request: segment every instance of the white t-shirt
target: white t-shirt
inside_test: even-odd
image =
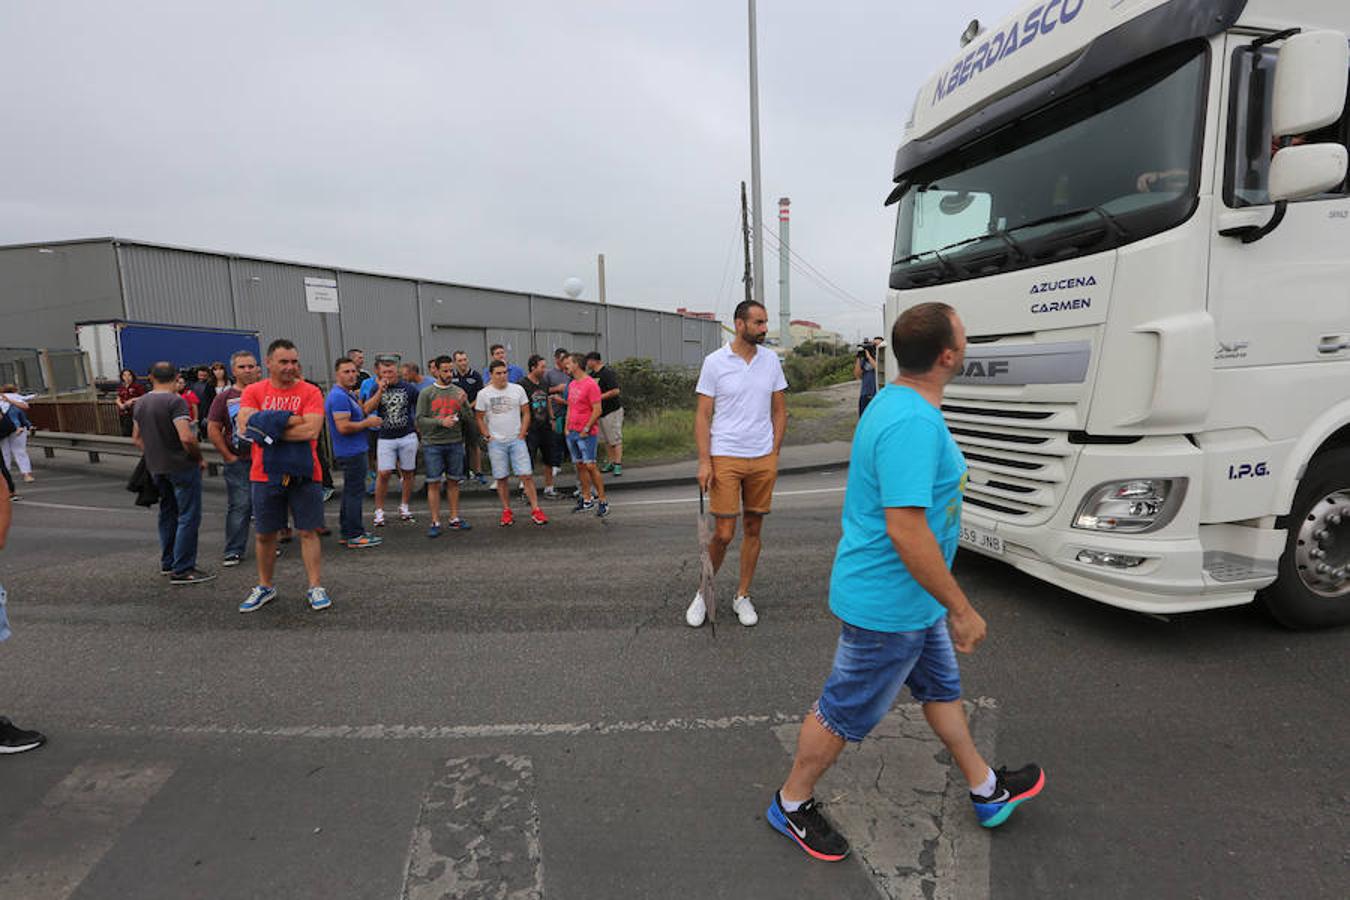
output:
[[[744,458],[758,458],[773,451],[773,428],[771,414],[772,394],[788,387],[778,355],[763,346],[756,347],[756,355],[748,365],[727,345],[705,357],[695,392],[714,399],[714,413],[711,432],[711,455]]]
[[[474,410],[485,413],[490,437],[495,440],[508,441],[518,439],[521,431],[521,406],[528,406],[528,398],[524,389],[519,384],[509,384],[506,388],[498,389],[489,384],[481,389],[475,399]]]

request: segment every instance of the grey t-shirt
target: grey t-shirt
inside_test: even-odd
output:
[[[544,386],[551,391],[554,387],[568,385],[572,379],[565,372],[559,369],[555,365],[546,370],[544,377]],[[564,414],[566,407],[562,400],[562,394],[551,394],[550,411],[552,416],[556,417]]]
[[[144,454],[147,470],[153,475],[169,474],[186,470],[196,465],[184,449],[174,423],[175,419],[189,419],[188,403],[176,393],[163,391],[153,391],[138,399],[133,408],[133,420],[139,427],[144,447]]]

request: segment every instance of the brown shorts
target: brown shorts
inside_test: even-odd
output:
[[[772,453],[758,458],[744,458],[724,456],[713,456],[712,461],[714,479],[710,494],[710,509],[713,515],[722,518],[733,518],[744,512],[764,515],[770,513],[772,496],[777,474],[777,455]]]

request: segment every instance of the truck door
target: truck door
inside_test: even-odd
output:
[[[1331,193],[1289,204],[1284,222],[1265,238],[1250,244],[1217,233],[1231,227],[1265,224],[1275,211],[1266,194],[1272,147],[1270,109],[1278,44],[1262,48],[1257,54],[1244,51],[1251,39],[1232,35],[1228,39],[1226,136],[1220,143],[1221,158],[1216,177],[1216,226],[1213,237],[1209,306],[1216,328],[1215,368],[1219,369],[1337,363],[1350,359],[1350,328],[1350,194],[1344,184]],[[1346,141],[1345,116],[1341,121],[1306,138],[1309,142]]]
[[[1226,107],[1218,145],[1208,304],[1215,326],[1213,401],[1201,445],[1207,455],[1201,522],[1228,522],[1287,512],[1295,470],[1307,460],[1293,458],[1294,444],[1315,420],[1350,395],[1350,191],[1344,183],[1328,194],[1288,204],[1284,221],[1263,238],[1247,244],[1220,231],[1268,223],[1276,210],[1267,193],[1272,146],[1270,111],[1278,44],[1249,52],[1250,37],[1229,36],[1225,61]],[[1348,125],[1344,114],[1339,122],[1302,138],[1306,143],[1346,142]]]

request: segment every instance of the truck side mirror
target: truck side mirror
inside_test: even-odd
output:
[[[1316,196],[1336,187],[1345,181],[1350,163],[1350,156],[1345,145],[1331,143],[1284,147],[1278,150],[1271,162],[1269,181],[1269,197],[1271,201],[1295,201]]]
[[[1347,92],[1347,80],[1350,76],[1350,46],[1344,33],[1331,30],[1308,31],[1289,37],[1279,51],[1272,102],[1273,133],[1277,138],[1290,137],[1319,129],[1339,120],[1344,110]]]
[[[1283,32],[1256,39],[1252,44],[1252,50],[1284,38],[1276,65],[1271,114],[1273,136],[1277,139],[1297,138],[1338,121],[1344,113],[1350,79],[1350,45],[1345,34],[1331,29],[1297,33]],[[1344,182],[1347,172],[1347,148],[1341,144],[1329,143],[1280,147],[1271,162],[1268,198],[1276,204],[1272,218],[1263,226],[1243,226],[1220,231],[1221,235],[1240,239],[1245,244],[1263,239],[1283,222],[1289,201],[1313,197]]]

